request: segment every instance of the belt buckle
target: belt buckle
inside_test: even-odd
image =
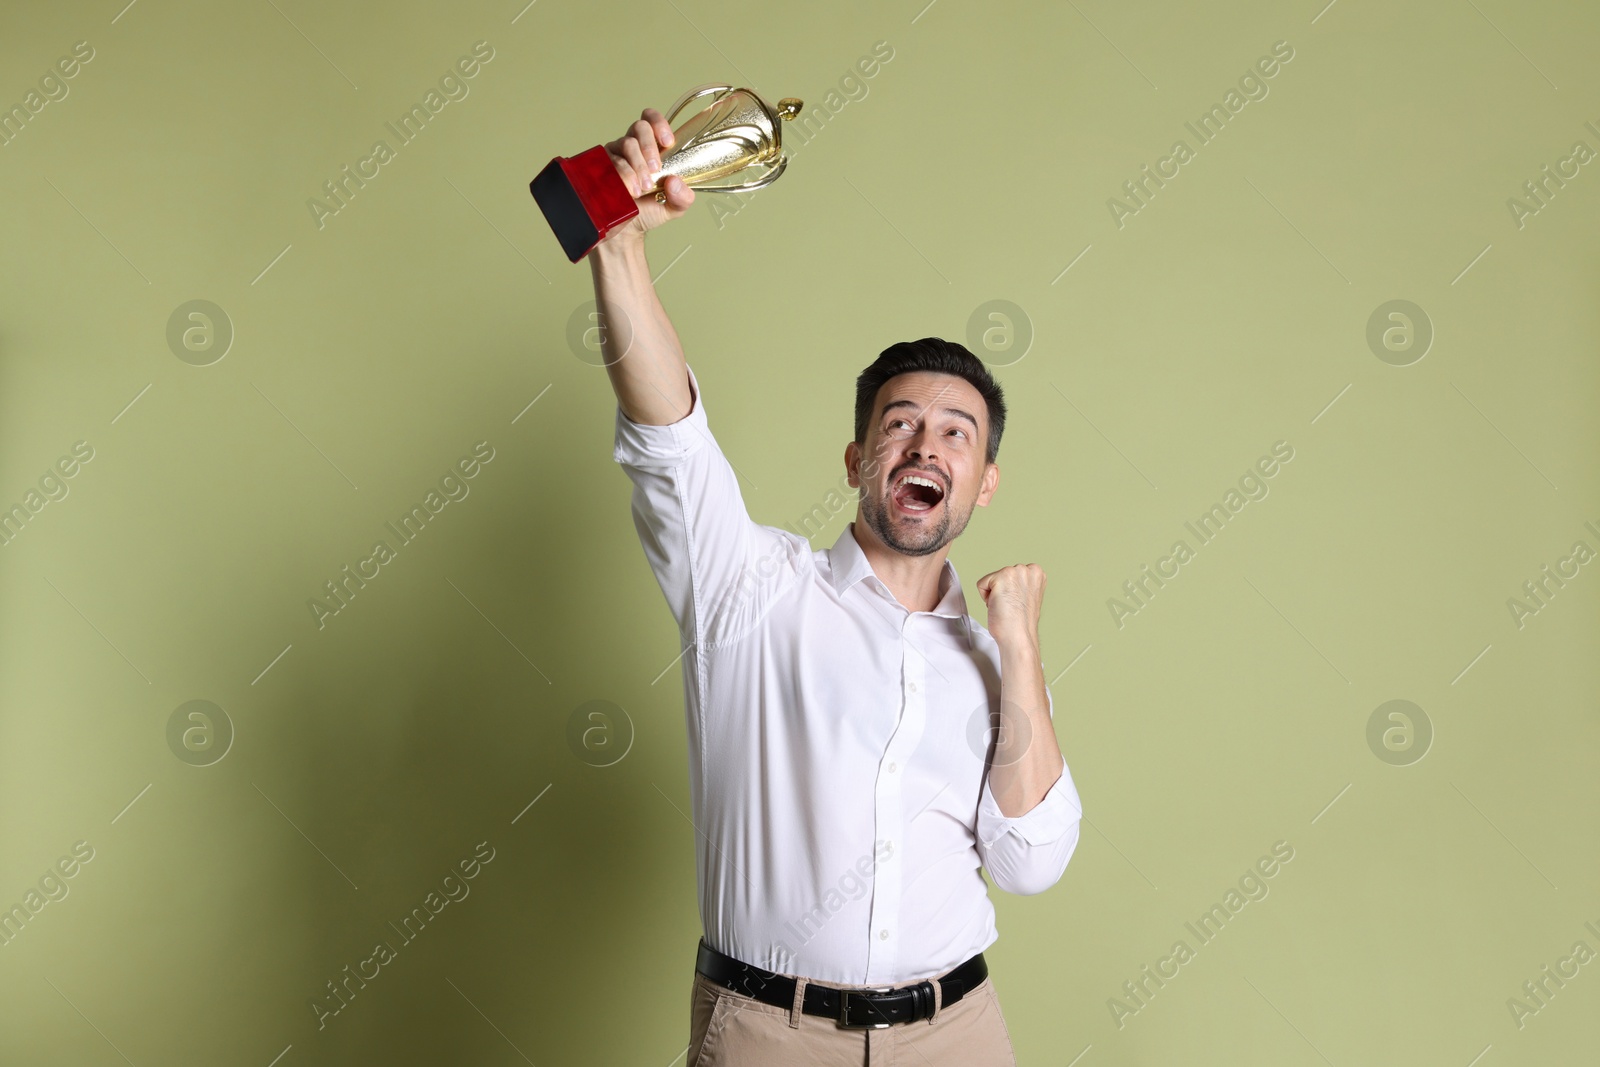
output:
[[[849,1008],[850,998],[853,994],[859,998],[861,994],[890,992],[894,991],[892,986],[880,986],[861,989],[840,989],[840,1011],[837,1023],[840,1028],[865,1029],[887,1028],[893,1024],[887,1021],[864,1023],[852,1023],[849,1018],[850,1014]]]

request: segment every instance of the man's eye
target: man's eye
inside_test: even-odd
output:
[[[958,433],[962,434],[962,436],[966,436],[965,431],[959,428],[953,428],[951,432]]]

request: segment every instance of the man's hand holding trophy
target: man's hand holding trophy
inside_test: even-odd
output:
[[[580,260],[598,243],[617,233],[624,240],[642,238],[644,233],[682,215],[695,200],[695,190],[730,192],[759,188],[776,179],[788,162],[782,146],[782,124],[796,116],[803,105],[799,99],[783,98],[775,108],[750,89],[708,84],[685,92],[666,114],[648,107],[622,137],[569,158],[555,157],[530,184],[530,190],[571,262]],[[675,129],[671,124],[693,101],[703,106]]]

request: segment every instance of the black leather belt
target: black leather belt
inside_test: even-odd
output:
[[[861,990],[841,989],[807,981],[802,1009],[805,1014],[833,1018],[841,1028],[884,1028],[896,1023],[921,1020],[932,1016],[934,1005],[934,981],[938,981],[941,1010],[958,1001],[988,976],[987,966],[981,952],[941,977],[891,991],[887,986]],[[791,1010],[794,1002],[796,979],[751,966],[711,948],[702,938],[699,945],[696,971],[713,982],[768,1004]]]

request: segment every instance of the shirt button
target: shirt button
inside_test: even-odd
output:
[[[891,762],[888,766],[887,770],[891,773],[897,772],[897,763]]]
[[[889,936],[889,931],[886,929],[881,929],[879,933],[880,940],[886,940]]]
[[[912,692],[916,692],[918,687],[914,681],[909,684],[909,690]]]

